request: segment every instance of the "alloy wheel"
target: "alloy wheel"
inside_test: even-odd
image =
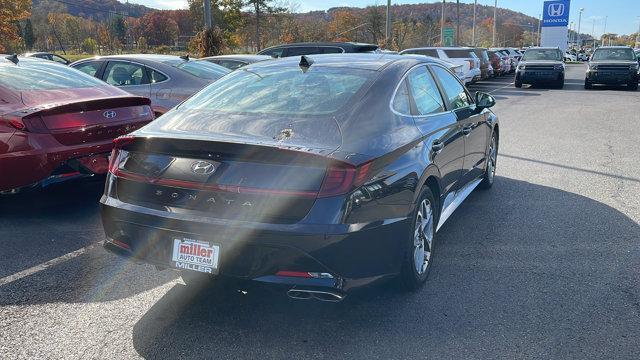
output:
[[[414,263],[415,269],[418,275],[424,274],[428,267],[432,252],[434,217],[430,201],[428,199],[424,199],[420,204],[416,217],[414,236]]]

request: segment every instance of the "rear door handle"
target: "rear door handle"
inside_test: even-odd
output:
[[[473,125],[469,125],[462,128],[462,132],[464,135],[468,135],[472,132],[473,128]]]
[[[432,150],[437,153],[441,151],[444,147],[444,143],[440,142],[434,142],[432,145]]]

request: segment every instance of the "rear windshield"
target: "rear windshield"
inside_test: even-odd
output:
[[[560,50],[554,49],[529,49],[524,53],[522,60],[525,61],[538,60],[561,61],[564,59]]]
[[[473,57],[470,50],[458,49],[455,49],[451,50],[444,50],[445,54],[450,58],[471,58]]]
[[[10,64],[4,65],[0,65],[0,85],[16,91],[37,90],[49,90],[73,88],[84,88],[100,86],[106,86],[106,84],[100,80],[73,68],[48,61],[32,60],[21,61],[16,65]]]
[[[228,113],[272,114],[295,115],[302,116],[309,115],[321,115],[335,112],[350,101],[354,96],[376,73],[375,71],[356,69],[311,67],[305,74],[298,66],[284,68],[279,66],[253,69],[242,68],[207,87],[182,104],[179,109],[218,111]]]
[[[593,55],[592,60],[626,60],[624,61],[632,60],[636,60],[636,56],[631,48],[623,48],[619,49],[597,49]]]
[[[171,61],[167,63],[173,66],[199,78],[210,80],[216,80],[220,78],[230,72],[230,70],[222,66],[203,60],[193,60],[189,61]]]

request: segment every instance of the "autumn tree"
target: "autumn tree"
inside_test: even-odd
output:
[[[168,16],[167,12],[161,11],[154,11],[145,15],[140,19],[141,35],[146,38],[150,46],[168,45],[172,45],[178,36],[178,26],[176,22]]]
[[[273,0],[246,0],[245,4],[255,15],[255,40],[257,51],[261,51],[260,26],[260,18],[261,14],[266,14],[281,13],[286,11],[285,8],[274,5],[275,1]]]
[[[35,37],[32,24],[30,19],[27,19],[23,30],[23,39],[27,50],[32,50],[34,46],[35,42]]]
[[[18,21],[23,20],[29,17],[31,10],[31,0],[0,0],[0,53],[15,46],[15,43],[19,41],[21,36],[16,25]]]
[[[382,7],[375,6],[371,6],[366,8],[365,13],[363,20],[366,25],[364,26],[367,32],[370,35],[372,44],[379,44],[385,35],[385,31],[384,31],[386,19],[385,15],[382,10]]]
[[[120,43],[124,44],[126,41],[127,30],[125,21],[123,17],[119,15],[115,15],[109,23],[109,29],[114,39],[118,39]]]
[[[338,41],[357,41],[357,28],[361,25],[361,21],[349,10],[341,10],[335,12],[333,18],[328,26],[329,36]]]

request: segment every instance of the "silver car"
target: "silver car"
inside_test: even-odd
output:
[[[168,55],[135,54],[96,57],[73,62],[70,66],[122,89],[132,94],[150,98],[153,111],[158,117],[164,113],[206,86],[230,72],[227,68],[205,61],[178,56]]]

